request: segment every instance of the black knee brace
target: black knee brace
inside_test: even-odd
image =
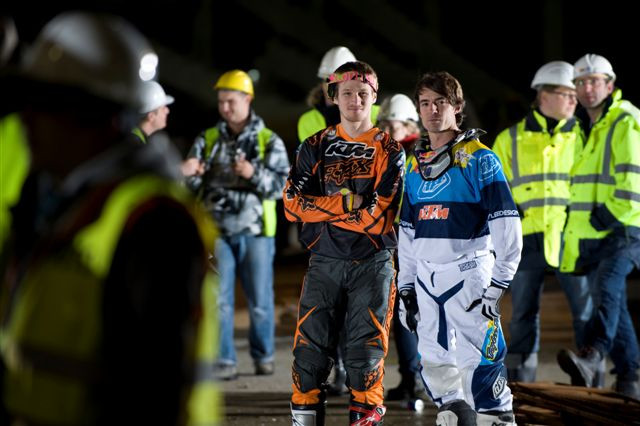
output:
[[[347,372],[348,382],[347,381],[348,386],[357,391],[365,391],[371,388],[376,381],[383,375],[383,368],[380,362],[382,358],[376,357],[377,358],[354,359],[345,359],[345,368]]]
[[[332,360],[324,354],[303,347],[294,349],[294,361],[292,371],[293,382],[300,392],[304,393],[314,389],[319,389],[327,379],[332,367]]]

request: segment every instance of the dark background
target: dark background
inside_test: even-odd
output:
[[[585,53],[598,53],[608,58],[612,63],[625,97],[635,103],[640,101],[637,73],[638,51],[638,19],[623,3],[611,2],[598,3],[545,0],[534,2],[473,2],[400,0],[338,1],[249,0],[115,1],[96,0],[86,3],[17,1],[1,6],[2,12],[14,16],[23,44],[27,46],[47,20],[63,9],[80,8],[115,13],[128,19],[150,39],[160,56],[159,82],[178,100],[171,107],[168,131],[181,150],[186,150],[199,131],[214,124],[217,118],[215,94],[210,88],[223,71],[235,68],[260,71],[260,79],[256,83],[255,109],[284,140],[291,152],[297,144],[296,125],[298,116],[307,109],[305,99],[308,92],[318,81],[316,71],[323,54],[334,45],[346,45],[360,59],[370,63],[378,73],[381,85],[378,102],[397,91],[412,95],[414,82],[421,73],[430,70],[448,70],[461,81],[469,107],[466,126],[478,126],[488,131],[485,141],[489,146],[499,130],[512,124],[524,114],[534,96],[529,84],[537,68],[548,61],[561,59],[572,63]]]
[[[357,58],[371,64],[378,73],[380,84],[379,101],[399,91],[412,97],[415,80],[425,71],[447,70],[461,81],[467,102],[467,119],[463,126],[484,128],[488,133],[483,140],[490,147],[499,131],[513,124],[525,114],[535,94],[529,87],[536,69],[550,60],[563,60],[572,63],[586,53],[598,53],[610,60],[625,98],[636,104],[640,103],[640,86],[638,82],[638,18],[624,2],[587,2],[544,0],[533,2],[475,2],[399,0],[337,1],[251,0],[194,0],[138,1],[48,2],[6,0],[0,7],[0,13],[14,16],[21,39],[21,47],[28,46],[45,23],[62,10],[84,9],[121,15],[130,21],[149,38],[160,58],[159,81],[176,100],[171,109],[167,131],[180,151],[186,154],[195,136],[204,129],[214,125],[218,117],[213,84],[222,73],[231,69],[258,70],[260,77],[255,83],[255,110],[286,143],[291,159],[298,144],[296,125],[298,117],[309,107],[304,103],[309,90],[319,82],[316,73],[323,54],[331,47],[341,45],[349,47]],[[287,245],[286,227],[280,219],[278,248]]]

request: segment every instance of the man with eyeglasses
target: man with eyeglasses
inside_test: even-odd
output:
[[[399,317],[404,326],[417,334],[422,377],[429,394],[438,407],[436,424],[443,425],[516,425],[512,409],[512,396],[503,371],[506,347],[500,323],[499,300],[516,272],[522,245],[521,222],[498,157],[478,140],[484,131],[477,129],[461,130],[465,101],[460,83],[446,71],[424,74],[417,83],[414,97],[422,123],[428,134],[416,142],[413,159],[408,164],[400,220],[398,289],[400,298]]]
[[[562,232],[566,221],[570,182],[569,173],[576,157],[581,152],[583,143],[579,124],[573,114],[577,104],[572,65],[563,61],[552,61],[539,68],[532,81],[531,88],[536,90],[536,97],[529,113],[519,122],[500,132],[492,148],[501,161],[522,218],[523,238],[522,257],[516,274],[510,286],[512,298],[513,315],[510,323],[510,339],[506,361],[508,376],[510,381],[534,382],[536,378],[540,335],[540,304],[546,271],[554,271],[556,278],[566,294],[572,314],[575,341],[578,347],[582,345],[585,325],[591,315],[593,304],[586,277],[561,273],[558,269],[561,248]]]
[[[558,352],[558,361],[562,369],[570,375],[572,384],[589,386],[604,356],[608,354],[614,363],[617,378],[613,389],[630,397],[640,399],[638,373],[640,352],[633,324],[627,307],[626,290],[626,276],[640,264],[640,148],[640,111],[628,101],[621,99],[621,91],[614,86],[616,76],[609,61],[600,55],[586,54],[574,64],[574,80],[581,109],[577,114],[582,120],[582,126],[586,136],[586,145],[572,168],[570,208],[564,235],[564,245],[560,268],[562,272],[588,274],[596,305],[584,333],[585,339],[578,353],[565,349]]]

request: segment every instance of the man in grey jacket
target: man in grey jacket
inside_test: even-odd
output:
[[[221,234],[215,244],[215,256],[220,276],[219,312],[220,334],[220,347],[216,369],[216,378],[223,380],[237,379],[236,354],[233,340],[234,322],[234,291],[237,269],[249,305],[250,325],[249,335],[250,351],[257,375],[274,374],[274,328],[273,260],[275,252],[276,213],[275,202],[281,196],[290,167],[284,143],[273,131],[265,127],[264,122],[251,108],[254,92],[251,78],[244,71],[232,70],[223,74],[215,85],[221,119],[215,127],[203,131],[196,139],[182,168],[189,186],[195,189],[219,226]]]

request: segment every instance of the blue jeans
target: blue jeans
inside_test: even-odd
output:
[[[510,343],[508,347],[508,353],[514,353],[527,354],[539,352],[540,324],[540,304],[545,272],[544,268],[518,270],[510,286],[513,311],[511,322],[509,326],[510,334]],[[572,315],[575,342],[577,347],[582,347],[585,336],[585,327],[592,315],[594,305],[588,280],[586,276],[574,276],[556,271],[555,275],[566,295]]]
[[[273,237],[266,237],[241,234],[219,238],[216,242],[215,251],[220,277],[220,293],[218,299],[220,334],[220,344],[218,362],[224,364],[236,364],[236,353],[234,345],[234,314],[236,271],[238,271],[242,287],[248,302],[250,324],[249,333],[250,355],[257,362],[273,361],[275,325],[273,279],[273,260],[275,252],[275,241]]]
[[[615,366],[614,373],[618,375],[619,379],[637,380],[636,370],[640,367],[639,362],[640,352],[637,338],[632,320],[628,311],[626,291],[626,283],[627,275],[634,269],[634,265],[630,258],[622,256],[612,256],[601,260],[596,268],[589,273],[589,279],[593,281],[596,307],[587,328],[587,338],[585,344],[594,347],[604,354],[609,354]]]

